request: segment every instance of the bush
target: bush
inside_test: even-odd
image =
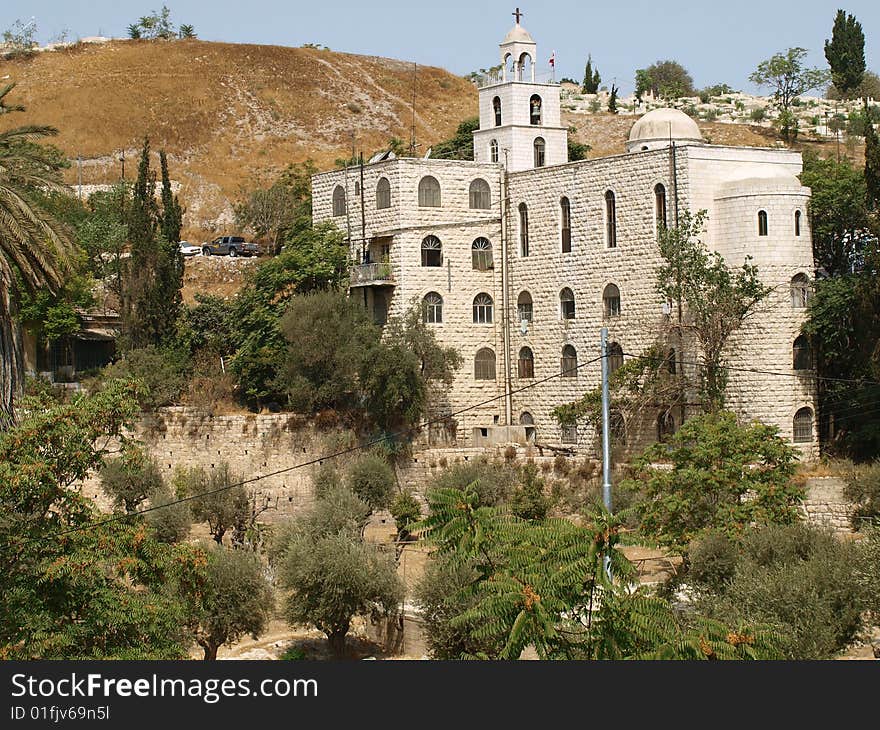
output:
[[[751,121],[758,122],[763,122],[766,118],[766,112],[764,108],[758,108],[752,109],[749,116],[750,116]]]
[[[176,496],[168,486],[164,484],[151,495],[151,507],[158,508],[147,513],[146,518],[148,523],[152,528],[158,541],[166,543],[179,543],[188,536],[192,522],[192,512],[188,502],[170,504],[175,501]]]
[[[222,462],[208,473],[199,468],[192,470],[184,476],[179,492],[182,496],[203,495],[191,501],[193,518],[197,521],[207,522],[213,539],[220,545],[227,530],[243,524],[248,518],[250,511],[250,502],[246,488],[241,483],[242,477],[232,471],[226,462]]]
[[[404,490],[397,494],[390,507],[390,511],[396,525],[398,534],[397,540],[409,540],[411,536],[410,528],[421,518],[421,506],[409,490]]]
[[[872,464],[856,468],[847,475],[844,491],[844,496],[856,505],[852,518],[853,526],[856,530],[860,530],[867,521],[876,521],[880,514],[880,461]]]
[[[186,374],[186,358],[176,351],[164,350],[151,346],[128,351],[123,358],[104,369],[100,378],[101,383],[116,378],[128,381],[139,380],[143,387],[138,393],[138,401],[141,408],[148,412],[162,406],[178,404],[188,384]]]
[[[100,471],[101,487],[112,500],[115,508],[122,509],[127,513],[133,513],[149,497],[163,488],[164,484],[157,465],[139,447],[128,447],[123,450],[123,455],[106,462]]]
[[[551,503],[544,493],[544,481],[538,475],[538,470],[534,463],[525,466],[522,470],[522,482],[515,490],[510,501],[511,511],[519,518],[532,521],[538,521],[546,518]]]
[[[847,646],[856,636],[862,625],[862,612],[869,607],[870,595],[859,573],[860,548],[852,543],[843,543],[828,533],[801,524],[786,526],[774,526],[748,532],[743,537],[741,556],[732,578],[717,592],[708,592],[698,599],[697,609],[731,625],[741,621],[769,625],[778,630],[786,659],[827,659]]]
[[[710,532],[691,544],[688,550],[689,567],[688,576],[694,581],[714,591],[720,591],[734,576],[739,557],[737,544],[724,534],[716,532]]]
[[[382,509],[388,506],[393,489],[397,483],[393,469],[381,456],[371,453],[366,453],[357,459],[348,469],[346,482],[351,491],[374,509]]]
[[[315,497],[319,499],[333,491],[339,489],[343,484],[343,480],[334,464],[329,461],[326,463],[321,464],[316,472],[312,477],[312,481]]]
[[[468,485],[473,483],[481,505],[488,506],[494,506],[506,501],[510,496],[519,480],[516,468],[506,465],[495,465],[483,460],[455,465],[436,477],[430,486],[435,489],[463,489]]]
[[[289,646],[279,658],[279,660],[288,661],[297,661],[306,659],[306,653],[300,646]]]

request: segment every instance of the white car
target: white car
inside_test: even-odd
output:
[[[192,256],[201,255],[202,251],[201,247],[197,245],[194,245],[186,241],[179,241],[179,249],[182,256],[187,257]]]

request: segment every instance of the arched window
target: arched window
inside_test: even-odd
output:
[[[332,197],[332,211],[334,217],[346,215],[346,201],[345,190],[341,185],[337,185],[334,189]]]
[[[609,190],[605,194],[605,239],[606,247],[613,248],[617,247],[616,230],[616,207],[615,194]]]
[[[424,207],[441,207],[441,190],[439,182],[432,176],[427,176],[420,179],[418,190],[419,206]]]
[[[660,413],[657,419],[657,439],[659,442],[663,442],[667,441],[669,437],[673,435],[675,431],[675,420],[672,414],[668,410]]]
[[[494,118],[495,126],[501,126],[502,122],[502,110],[500,97],[496,96],[493,100],[493,106]]]
[[[424,267],[438,267],[442,266],[442,244],[439,238],[433,235],[429,235],[422,240],[421,247],[421,265]]]
[[[627,445],[627,437],[625,421],[622,413],[616,409],[612,409],[609,415],[611,439],[613,444]]]
[[[608,368],[609,375],[613,373],[622,366],[624,361],[622,348],[618,342],[612,342],[607,345]]]
[[[676,352],[674,348],[671,348],[668,352],[666,358],[666,367],[669,374],[675,375],[677,371]]]
[[[383,177],[378,180],[376,191],[376,209],[386,209],[391,207],[391,188],[389,180]]]
[[[541,125],[542,121],[542,100],[540,96],[535,94],[530,97],[530,125]]]
[[[529,257],[529,226],[527,205],[522,203],[518,206],[519,216],[520,240],[520,255],[523,257]]]
[[[561,221],[561,247],[562,253],[567,253],[571,252],[571,213],[570,202],[567,197],[562,197],[560,201]]]
[[[758,236],[768,236],[768,217],[766,211],[760,210],[758,213]]]
[[[525,432],[526,440],[531,443],[536,440],[536,430],[533,417],[530,412],[524,411],[519,418],[519,424],[525,428]]]
[[[605,318],[620,316],[621,312],[621,298],[619,288],[614,284],[608,284],[603,291],[603,302],[604,316]]]
[[[534,358],[533,351],[528,347],[522,347],[519,352],[517,366],[518,364],[518,377],[526,379],[530,378],[534,378]]]
[[[518,295],[517,306],[518,317],[520,321],[524,321],[533,322],[533,301],[529,291],[523,291]]]
[[[546,149],[545,140],[541,137],[537,137],[534,141],[534,167],[538,168],[545,166],[545,147]]]
[[[490,161],[493,163],[497,163],[499,160],[499,148],[497,140],[494,139],[490,141]]]
[[[495,354],[490,348],[482,348],[476,354],[474,362],[474,378],[477,380],[495,380],[496,376],[496,370],[495,365],[496,361]]]
[[[429,324],[438,324],[442,323],[442,317],[443,299],[437,292],[429,292],[423,299],[423,322]]]
[[[470,209],[490,209],[490,188],[488,182],[479,178],[472,181],[470,185],[469,195]]]
[[[481,271],[489,270],[493,268],[493,259],[492,244],[487,238],[479,237],[472,242],[472,265],[473,269]]]
[[[493,321],[493,300],[491,296],[485,293],[480,293],[473,299],[473,323],[482,324],[491,324]]]
[[[793,347],[793,370],[808,370],[812,369],[812,354],[809,341],[804,335],[800,335],[794,340]]]
[[[666,190],[664,184],[658,183],[654,188],[654,207],[655,227],[657,235],[667,227],[667,207]]]
[[[796,443],[807,443],[812,441],[813,423],[813,414],[811,408],[805,407],[798,410],[795,414],[793,420],[793,441]]]
[[[792,278],[791,283],[791,304],[793,308],[806,308],[809,303],[811,292],[809,280],[805,274],[799,273]]]
[[[568,288],[564,288],[560,293],[559,297],[560,303],[560,317],[563,319],[575,319],[575,299],[572,290]]]
[[[794,217],[794,236],[801,236],[801,219],[802,215],[801,210],[795,210]]]
[[[575,349],[572,345],[565,345],[562,350],[561,365],[561,377],[577,377],[577,353]]]

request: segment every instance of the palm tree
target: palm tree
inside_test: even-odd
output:
[[[33,290],[45,289],[54,294],[61,288],[71,243],[63,227],[41,207],[35,196],[37,192],[70,191],[60,180],[58,163],[37,142],[58,133],[53,127],[29,125],[0,132],[0,429],[5,429],[14,421],[13,402],[23,383],[23,358],[20,326],[15,320],[18,290],[21,285]],[[0,89],[0,116],[24,109],[19,105],[9,105],[4,98],[15,85],[10,84]]]

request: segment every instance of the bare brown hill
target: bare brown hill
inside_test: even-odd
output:
[[[312,158],[322,169],[349,155],[353,144],[367,153],[385,146],[393,136],[409,141],[412,119],[413,63],[306,48],[187,41],[117,41],[40,53],[26,59],[0,61],[0,74],[19,84],[12,95],[28,109],[25,114],[6,115],[0,126],[34,123],[49,124],[61,130],[56,143],[70,158],[82,155],[84,184],[116,181],[121,173],[120,152],[125,149],[127,178],[134,174],[138,149],[144,136],[149,136],[154,149],[166,148],[173,177],[181,182],[189,232],[212,231],[229,223],[228,199],[234,199],[243,187],[252,187],[271,178],[289,163]],[[421,150],[452,135],[461,119],[477,114],[477,100],[473,84],[442,69],[419,66],[415,75],[417,137]],[[76,169],[69,170],[69,182],[76,181]]]

